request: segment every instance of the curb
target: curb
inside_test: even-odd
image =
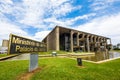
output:
[[[14,57],[20,55],[18,54],[14,54],[16,55],[11,55],[3,57],[0,58],[0,62],[1,61]]]

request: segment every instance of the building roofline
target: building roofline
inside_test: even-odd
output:
[[[92,35],[102,37],[109,39],[110,39],[110,38],[103,36],[98,35],[86,32],[77,30],[76,29],[72,29],[60,26],[55,26],[58,27],[71,30],[78,32],[82,32],[83,33]]]
[[[56,24],[55,28],[52,29],[44,39],[42,39],[42,41],[47,38],[47,36],[51,34],[58,26]]]
[[[77,30],[64,27],[56,25],[55,28],[53,28],[51,32],[45,37],[42,41],[47,38],[47,36],[49,36],[57,27],[66,29],[71,30],[78,32],[82,32],[83,33],[92,35],[101,37],[105,38],[110,39],[110,38],[103,36],[98,35],[86,32]]]

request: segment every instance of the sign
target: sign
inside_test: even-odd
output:
[[[38,52],[42,52],[46,51],[46,44],[45,43],[36,41],[22,37],[16,35],[10,34],[9,44],[8,53],[9,54],[23,53],[29,53]]]
[[[36,53],[37,54],[33,53],[35,54],[30,54],[29,67],[29,72],[30,72],[38,68],[38,54]]]

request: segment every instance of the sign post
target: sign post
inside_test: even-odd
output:
[[[82,59],[81,58],[77,58],[77,62],[78,66],[82,66]]]
[[[30,53],[30,57],[29,68],[29,72],[30,72],[36,69],[37,67],[38,69],[38,54],[36,53],[41,52],[43,52],[47,50],[46,48],[46,44],[44,43],[33,40],[26,38],[11,34],[10,35],[9,41],[8,54],[19,54],[26,53]]]
[[[29,72],[30,72],[38,68],[38,54],[36,53],[32,53],[30,54],[29,67]]]

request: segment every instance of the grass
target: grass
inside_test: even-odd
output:
[[[16,80],[17,76],[22,75],[20,74],[24,73],[28,71],[28,61],[3,61],[5,62],[0,62],[0,80]]]
[[[72,59],[66,58],[46,58],[44,59],[39,59],[39,65],[41,69],[40,71],[34,74],[31,78],[31,80],[120,80],[120,67],[119,69],[120,63],[120,59],[115,60],[100,64],[96,64],[87,62],[83,62],[83,67],[81,67],[77,66],[76,62],[77,61]],[[10,61],[0,62],[0,80],[16,80],[18,76],[20,76],[22,74],[27,72],[28,70],[28,61],[24,60],[20,61]]]
[[[120,52],[120,50],[115,50],[113,51]]]
[[[45,65],[45,67],[39,72],[35,74],[32,78],[32,80],[41,80],[39,79],[44,80],[120,80],[120,67],[119,69],[120,63],[120,59],[104,63],[100,64],[96,64],[85,62],[83,62],[83,68],[79,67],[76,65],[76,61],[75,60],[64,58],[66,59],[60,58],[51,58],[53,59],[49,58],[51,59],[41,59],[41,62],[40,60],[39,65]]]
[[[120,54],[120,50],[111,50],[114,52],[119,52]]]
[[[7,54],[0,54],[0,58],[3,57],[7,56]]]

